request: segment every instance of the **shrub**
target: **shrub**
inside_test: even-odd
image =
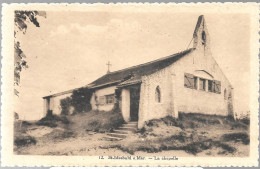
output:
[[[49,115],[48,115],[37,122],[35,123],[38,125],[52,127],[56,127],[58,126],[57,122],[60,122],[64,124],[69,124],[69,120],[66,117],[66,116]]]
[[[119,111],[120,109],[119,104],[122,91],[122,89],[121,88],[117,88],[116,90],[115,88],[115,103],[114,104],[113,111]]]
[[[86,128],[86,131],[105,132],[109,132],[121,126],[124,122],[123,118],[121,113],[113,111],[106,112],[102,111],[103,112],[96,112],[98,113],[88,119],[88,124]]]
[[[72,98],[71,103],[71,104],[74,108],[74,112],[72,113],[81,113],[90,111],[92,108],[90,102],[91,97],[93,92],[92,90],[87,88],[88,87],[83,87],[74,91],[73,92],[71,97]]]
[[[70,114],[70,109],[72,101],[72,98],[71,97],[67,97],[65,98],[60,100],[60,104],[62,111],[61,109],[61,114],[66,115]]]
[[[240,121],[245,124],[248,125],[250,124],[250,119],[248,118],[242,118]]]
[[[36,139],[33,137],[29,136],[25,136],[19,135],[21,136],[16,137],[14,141],[14,144],[19,147],[22,146],[27,146],[32,144],[36,144]]]
[[[52,132],[45,135],[46,138],[53,140],[56,142],[59,141],[63,141],[64,139],[76,137],[77,134],[74,132],[70,130],[66,130],[54,129]]]
[[[233,141],[237,142],[241,141],[242,143],[247,145],[247,143],[248,145],[250,141],[249,139],[249,135],[247,133],[243,132],[239,132],[237,133],[223,134],[221,138],[223,141],[227,141],[227,142],[229,141]]]
[[[150,121],[146,122],[146,125],[150,127],[153,126],[159,126],[159,123],[162,122],[166,124],[168,126],[174,126],[178,127],[183,128],[183,125],[181,121],[172,117],[173,116],[166,116],[166,117],[160,119],[156,119],[148,120]]]
[[[33,124],[27,121],[23,121],[21,122],[22,124],[20,125],[25,126],[29,126],[33,125]]]
[[[192,154],[196,154],[208,149],[210,149],[213,145],[213,144],[212,140],[205,140],[207,141],[198,142],[194,142],[187,145],[182,148],[187,152]]]

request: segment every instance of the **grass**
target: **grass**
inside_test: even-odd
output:
[[[236,153],[237,149],[232,142],[240,142],[247,146],[250,142],[248,134],[248,127],[249,122],[236,121],[227,117],[214,115],[210,115],[187,113],[189,114],[180,113],[178,119],[174,119],[173,117],[169,116],[159,119],[153,119],[147,122],[143,128],[137,134],[136,139],[131,142],[122,142],[116,143],[104,148],[117,148],[128,153],[133,154],[137,151],[143,151],[151,153],[155,152],[159,152],[165,150],[183,150],[188,153],[195,155],[204,151],[209,150],[215,148],[219,151],[219,154],[231,154]],[[141,142],[140,138],[144,139]]]
[[[190,154],[197,155],[201,155],[204,151],[210,153],[216,153],[220,155],[234,154],[238,153],[240,144],[245,146],[250,143],[249,128],[250,120],[238,120],[236,121],[227,117],[212,115],[195,114],[187,113],[189,114],[180,113],[178,120],[170,116],[159,119],[153,119],[145,123],[145,125],[139,132],[129,135],[129,138],[123,140],[118,142],[108,142],[99,148],[116,148],[128,153],[133,154],[137,151],[142,151],[150,153],[154,153],[169,150],[182,150]],[[26,122],[20,121],[20,123],[15,124],[15,137],[14,144],[18,147],[28,146],[45,142],[53,142],[56,144],[65,140],[70,141],[77,137],[77,140],[82,135],[91,141],[91,137],[95,137],[91,131],[101,133],[109,132],[121,126],[124,122],[122,115],[117,111],[111,111],[107,112],[103,111],[89,111],[89,112],[67,116],[49,116],[44,118],[37,122]],[[31,128],[35,128],[35,126],[39,128],[47,128],[38,126],[47,126],[51,132],[45,135],[41,138],[33,138],[28,135],[27,129]],[[100,139],[103,135],[99,134]],[[37,139],[42,139],[41,142]]]
[[[45,138],[47,138],[47,140],[51,140],[55,142],[57,142],[62,141],[69,138],[73,138],[77,136],[76,132],[64,130],[56,129],[55,129],[50,133],[45,135]]]
[[[22,147],[24,146],[35,145],[37,141],[36,140],[35,138],[27,135],[21,135],[19,136],[14,138],[14,145],[17,146]]]
[[[124,122],[123,118],[121,114],[122,113],[111,111],[107,112],[103,111],[97,111],[95,115],[88,119],[86,123],[88,124],[85,129],[87,131],[101,132],[101,133],[113,131],[115,129],[121,126]]]
[[[69,121],[66,116],[50,115],[49,115],[36,122],[37,125],[51,127],[57,127],[58,125],[58,123],[67,124],[69,124]]]
[[[232,141],[237,142],[241,142],[246,145],[248,145],[250,142],[249,135],[245,132],[237,132],[239,133],[235,133],[223,134],[221,140],[225,142]]]

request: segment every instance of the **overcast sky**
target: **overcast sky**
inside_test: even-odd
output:
[[[16,100],[15,110],[20,114],[20,118],[25,118],[30,120],[40,118],[43,113],[43,101],[42,97],[48,95],[86,85],[96,79],[105,74],[107,70],[106,61],[112,62],[111,72],[117,70],[146,62],[170,55],[183,50],[187,49],[188,45],[192,38],[193,32],[199,15],[204,14],[211,42],[211,48],[213,56],[233,86],[235,91],[234,97],[235,111],[245,111],[249,110],[249,76],[250,46],[249,42],[250,36],[249,32],[250,26],[249,16],[245,14],[180,13],[170,12],[121,12],[114,12],[108,10],[105,12],[98,11],[80,12],[61,12],[47,11],[47,18],[39,18],[40,28],[37,28],[33,25],[29,25],[26,34],[18,35],[23,50],[27,57],[29,68],[21,73],[21,86],[19,89],[20,95]]]

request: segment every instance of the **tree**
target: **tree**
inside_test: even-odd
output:
[[[14,12],[14,21],[15,25],[14,36],[14,85],[15,87],[14,92],[18,97],[19,93],[18,90],[16,88],[20,83],[20,74],[23,69],[28,68],[28,65],[25,58],[27,57],[25,55],[21,48],[20,43],[16,38],[16,35],[19,31],[25,34],[27,29],[27,24],[30,23],[34,24],[36,27],[40,27],[40,25],[37,19],[38,16],[41,16],[46,18],[46,12],[42,11],[20,11],[20,10]]]
[[[78,89],[74,91],[73,92],[71,98],[72,98],[71,103],[71,104],[74,108],[74,113],[81,113],[90,111],[92,109],[91,104],[90,102],[93,91],[90,89],[86,87],[83,87]]]

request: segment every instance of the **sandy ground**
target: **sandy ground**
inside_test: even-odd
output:
[[[102,138],[106,135],[104,134],[97,134],[93,135],[87,135],[83,137],[71,138],[62,141],[56,142],[42,142],[44,141],[39,142],[35,145],[28,146],[19,148],[15,152],[16,154],[45,155],[86,155],[91,156],[104,155],[104,156],[108,155],[112,156],[115,155],[119,156],[124,155],[130,155],[129,153],[121,151],[121,150],[115,148],[111,148],[107,149],[99,148],[102,147],[107,146],[113,143],[112,141],[107,141]],[[195,156],[190,154],[189,154],[184,151],[174,150],[170,150],[172,151],[166,151],[155,153],[148,153],[139,151],[134,154],[135,155],[150,156],[154,155],[163,156],[171,156],[175,155],[182,156]]]
[[[120,141],[108,141],[104,139],[107,133],[99,133],[87,131],[88,123],[91,119],[90,114],[86,114],[68,117],[70,122],[69,125],[58,123],[59,125],[53,128],[46,126],[41,126],[35,123],[21,125],[22,123],[15,123],[15,137],[20,139],[21,138],[31,137],[36,140],[36,144],[25,145],[25,144],[15,144],[20,146],[14,148],[14,154],[33,155],[86,155],[90,156],[123,155],[132,155],[127,152],[134,152],[134,155],[147,156],[174,156],[178,157],[211,156],[232,156],[248,156],[250,144],[246,145],[236,139],[229,141],[221,140],[223,134],[238,133],[249,133],[242,123],[238,127],[234,128],[238,123],[226,121],[219,119],[221,123],[213,124],[207,124],[200,122],[192,117],[184,116],[185,119],[180,124],[190,124],[190,122],[195,122],[201,126],[197,127],[184,127],[183,129],[172,125],[167,125],[160,120],[145,129],[145,133],[141,133],[129,134],[128,137]],[[210,139],[216,141],[220,141],[228,146],[234,147],[236,151],[228,152],[218,146],[213,146],[209,149],[207,149],[194,155],[183,150],[169,150],[153,153],[147,153],[147,146],[150,152],[153,148],[153,146],[157,147],[170,136],[179,136],[184,133],[185,143],[176,141],[179,138],[175,138],[166,146],[172,146],[180,147],[184,144],[200,142],[201,140]],[[209,121],[213,118],[218,119],[218,117],[201,117],[200,119]],[[136,151],[141,147],[145,147],[144,151]],[[192,148],[189,147],[189,150],[193,150]]]
[[[121,155],[131,155],[128,153],[120,150],[116,148],[112,148],[106,149],[103,148],[115,143],[115,141],[108,141],[102,138],[107,135],[104,133],[92,133],[83,135],[73,138],[67,138],[63,140],[51,140],[46,138],[46,134],[50,133],[55,129],[47,127],[39,126],[40,127],[29,129],[28,134],[32,136],[37,137],[37,144],[33,145],[15,148],[14,154],[33,155],[68,155],[66,156],[75,155],[79,155],[98,156],[102,155],[104,156],[109,155],[113,156],[114,155],[120,156]],[[182,150],[173,150],[165,151],[154,153],[149,153],[141,151],[134,152],[134,155],[147,156],[174,156],[181,157],[210,156],[244,156],[248,155],[248,151],[249,145],[244,145],[240,143],[234,143],[234,146],[239,148],[237,152],[233,154],[218,154],[221,149],[215,148],[208,150],[206,150],[196,155],[190,154]],[[127,140],[123,140],[122,143]],[[63,128],[59,130],[64,130]]]

